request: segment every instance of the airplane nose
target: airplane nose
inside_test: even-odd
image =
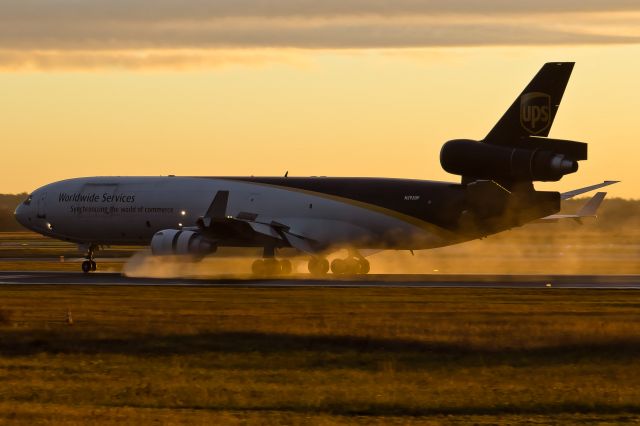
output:
[[[14,212],[14,216],[17,222],[21,224],[22,224],[21,218],[22,214],[22,205],[18,205],[20,206],[17,206]]]
[[[26,211],[26,210],[25,206],[21,204],[15,209],[14,214],[16,221],[19,223],[23,226],[28,228],[27,224]]]

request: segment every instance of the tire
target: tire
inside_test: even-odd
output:
[[[354,258],[350,258],[343,260],[345,269],[345,270],[344,274],[349,275],[355,275],[359,274],[361,269],[361,265],[358,259]]]
[[[286,259],[280,261],[280,269],[282,274],[286,275],[291,274],[292,270],[292,264],[290,260]]]
[[[315,276],[321,276],[327,274],[330,268],[328,260],[324,258],[318,258],[314,257],[309,260],[308,269],[311,274]]]
[[[252,273],[255,275],[265,275],[266,268],[264,260],[260,259],[256,259],[252,264]]]
[[[317,275],[318,265],[318,259],[314,257],[312,257],[308,262],[308,271],[313,275]]]
[[[95,261],[91,260],[90,263],[91,261],[91,270],[92,272],[97,270],[97,263]]]
[[[265,270],[265,274],[268,275],[278,275],[282,272],[282,268],[280,262],[275,259],[271,258],[272,259],[266,259],[264,260]]]
[[[331,270],[333,274],[340,275],[348,273],[348,266],[345,260],[341,259],[334,259],[331,263]]]
[[[87,260],[86,260],[84,261],[83,261],[81,266],[83,273],[87,274],[92,270],[92,266],[91,261]]]
[[[325,275],[329,272],[330,266],[329,262],[327,259],[323,258],[319,260],[318,266],[319,274],[320,275]]]
[[[362,274],[368,274],[370,271],[370,262],[367,260],[363,258],[359,260],[360,264],[360,269],[359,273]]]

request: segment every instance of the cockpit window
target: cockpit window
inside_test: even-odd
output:
[[[32,195],[31,193],[23,203],[25,205],[30,205],[32,200]]]

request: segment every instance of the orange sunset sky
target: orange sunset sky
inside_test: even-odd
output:
[[[640,199],[640,4],[637,0],[541,0],[534,2],[506,0],[419,1],[415,0],[209,0],[0,0],[0,131],[4,147],[0,170],[0,193],[24,192],[54,180],[89,175],[282,175],[288,170],[290,175],[379,176],[457,181],[458,177],[446,174],[439,165],[440,145],[452,138],[482,139],[545,61],[573,61],[577,63],[550,136],[589,142],[589,160],[582,163],[579,172],[553,184],[538,184],[538,188],[566,190],[610,179],[624,181],[608,189],[611,195]]]

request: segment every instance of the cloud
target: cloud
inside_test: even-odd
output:
[[[91,51],[63,50],[59,51],[45,50],[24,51],[14,50],[0,50],[0,72],[23,71],[94,71],[107,69],[116,70],[171,70],[176,71],[185,70],[218,68],[232,66],[264,66],[272,64],[286,64],[292,66],[307,66],[302,56],[288,51],[268,49],[217,50],[202,50],[190,49],[164,50],[109,50]]]
[[[146,21],[169,20],[205,20],[213,18],[240,17],[302,17],[306,18],[369,15],[389,16],[396,15],[428,15],[445,13],[464,14],[521,14],[538,13],[628,11],[640,9],[637,0],[548,0],[526,1],[503,0],[341,0],[140,0],[21,0],[2,2],[0,16],[9,21],[16,20],[117,20]]]
[[[105,66],[125,68],[164,67],[207,67],[230,63],[261,63],[278,59],[273,53],[262,55],[253,51],[263,49],[363,49],[458,46],[630,43],[640,43],[640,6],[636,0],[580,0],[523,2],[510,0],[431,0],[207,0],[22,0],[0,3],[0,69],[75,67],[99,68]],[[232,50],[250,50],[252,53],[232,54]]]
[[[54,22],[43,22],[33,25],[27,22],[8,22],[0,26],[0,48],[7,49],[62,50],[162,49],[245,48],[285,47],[300,48],[367,48],[498,45],[622,43],[635,43],[640,41],[638,34],[600,34],[589,29],[596,27],[591,16],[571,15],[565,24],[539,16],[519,16],[497,17],[448,15],[443,17],[344,17],[328,19],[287,19],[235,18],[185,22],[172,20],[143,23],[127,21],[98,20],[94,22],[80,21],[61,26]],[[597,22],[605,22],[603,16]]]

